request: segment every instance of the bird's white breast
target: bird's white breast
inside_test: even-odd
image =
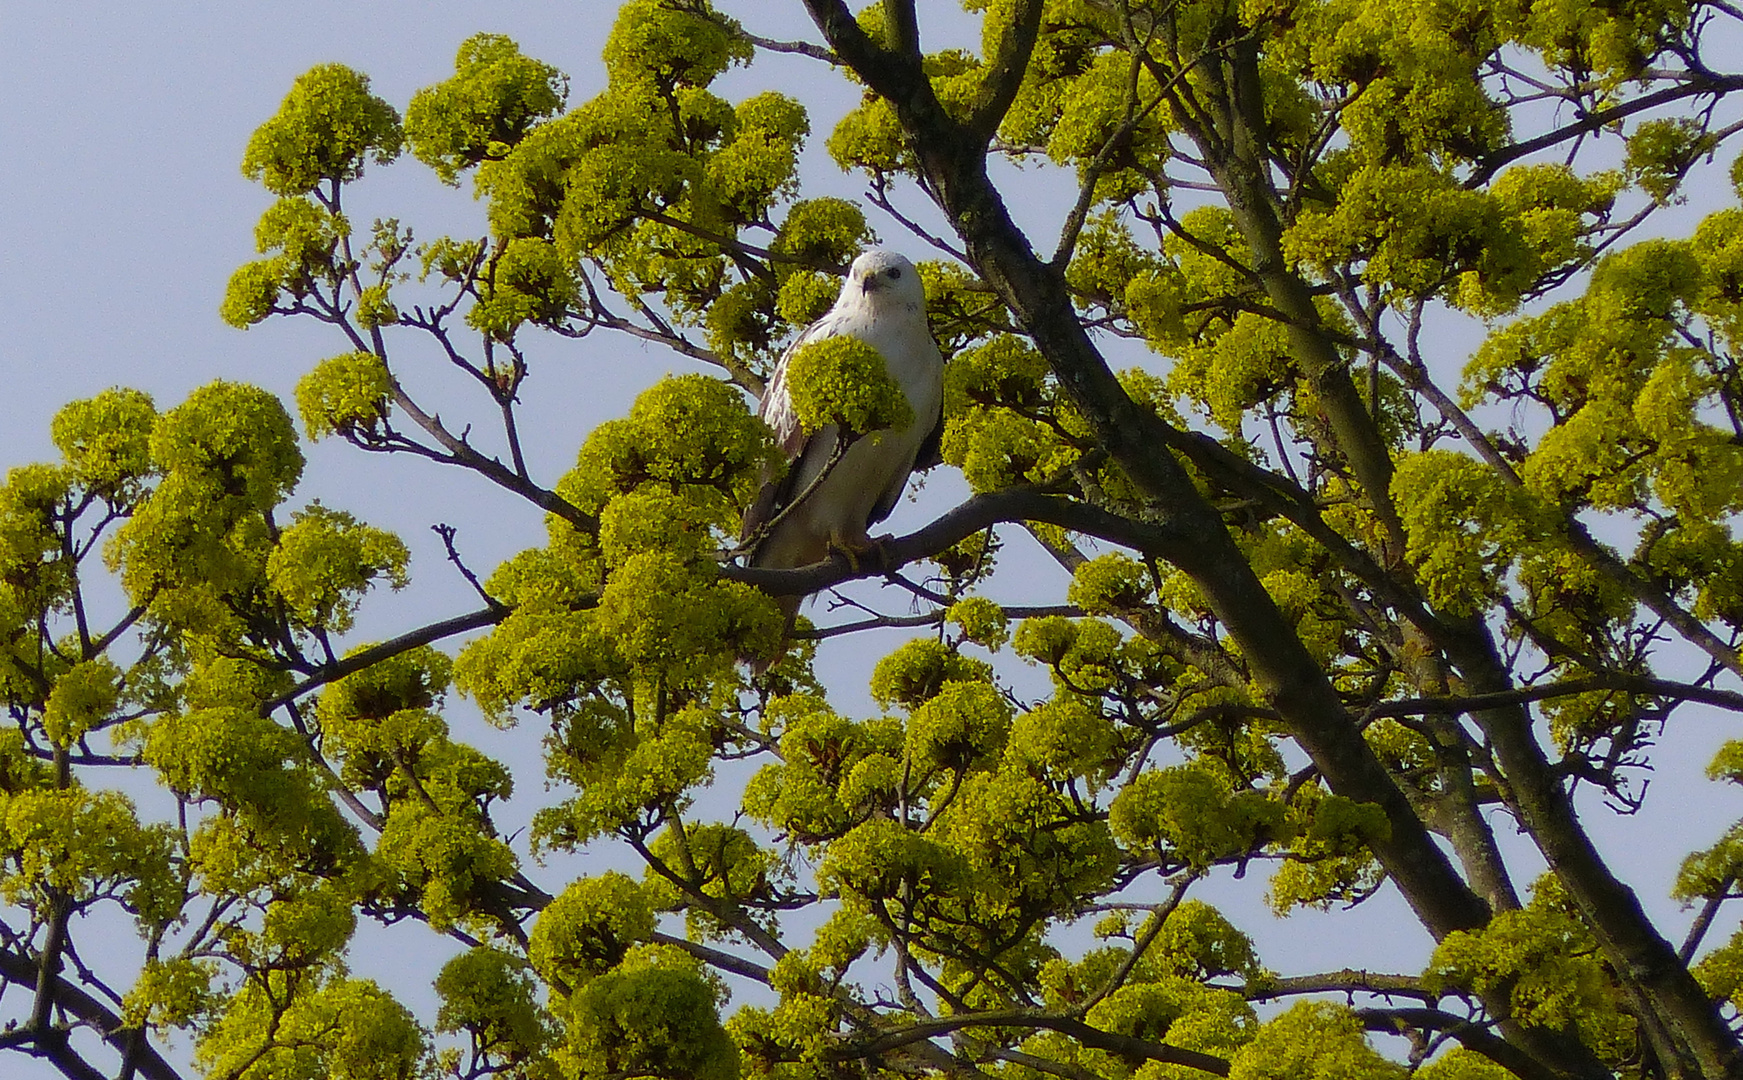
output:
[[[778,523],[754,555],[756,566],[796,566],[818,561],[831,549],[867,548],[870,519],[887,511],[899,497],[920,448],[938,424],[942,401],[942,358],[927,325],[919,276],[910,263],[897,256],[873,252],[858,258],[832,309],[797,340],[777,367],[760,410],[795,460],[785,486],[792,504],[779,513]],[[786,384],[786,363],[804,344],[838,336],[853,337],[875,348],[889,376],[902,390],[913,413],[905,427],[864,433],[836,459],[839,432],[833,424],[802,440]]]

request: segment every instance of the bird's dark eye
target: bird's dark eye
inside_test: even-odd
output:
[[[901,267],[890,267],[885,272],[888,277],[893,280],[898,279],[901,275]]]

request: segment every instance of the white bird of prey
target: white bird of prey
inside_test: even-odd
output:
[[[923,286],[912,262],[896,252],[872,248],[853,262],[833,307],[783,351],[757,412],[771,427],[791,466],[780,480],[767,482],[743,520],[742,538],[754,542],[749,564],[756,567],[793,568],[820,562],[837,550],[854,558],[875,548],[867,530],[892,512],[918,459],[935,455],[941,424],[943,359],[926,323]],[[850,336],[872,346],[884,360],[887,373],[905,394],[914,418],[907,427],[863,434],[830,466],[841,433],[833,423],[807,435],[796,416],[787,385],[788,364],[801,346],[836,336]],[[781,605],[791,616],[802,598],[781,597]]]

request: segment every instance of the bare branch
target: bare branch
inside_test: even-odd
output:
[[[655,931],[649,940],[677,948],[720,970],[768,984],[771,978],[770,970],[766,967],[718,949],[659,931]]]
[[[1685,963],[1692,962],[1695,954],[1723,903],[1732,896],[1731,890],[1735,883],[1735,879],[1728,876],[1715,893],[1707,898],[1692,924],[1678,952],[1679,958]]]
[[[264,703],[260,711],[265,715],[313,690],[409,650],[447,637],[499,623],[510,613],[510,609],[498,605],[431,624],[352,654],[335,663],[321,666],[289,691]]]
[[[962,1029],[983,1026],[1028,1028],[1056,1031],[1089,1046],[1139,1060],[1150,1060],[1189,1067],[1217,1076],[1228,1076],[1230,1066],[1226,1060],[1207,1054],[1148,1040],[1101,1030],[1077,1019],[1034,1010],[1015,1009],[976,1013],[970,1012],[916,1022],[865,1043],[851,1043],[842,1055],[854,1058],[868,1057]]]
[[[1516,143],[1483,158],[1465,183],[1466,188],[1476,188],[1485,183],[1507,164],[1570,140],[1601,130],[1632,115],[1693,97],[1705,95],[1720,96],[1743,88],[1743,76],[1718,76],[1709,74],[1692,76],[1689,80],[1619,104],[1585,113],[1579,120],[1536,137]]]
[[[1363,714],[1369,718],[1468,713],[1605,690],[1699,702],[1743,713],[1743,694],[1680,682],[1616,673],[1604,673],[1595,676],[1487,694],[1460,697],[1424,698],[1380,703]]]
[[[820,640],[871,629],[884,628],[909,628],[940,625],[944,620],[946,612],[941,609],[930,613],[908,616],[883,616],[806,631],[794,631],[790,636],[795,639],[811,639]],[[1005,606],[1001,610],[1008,618],[1021,619],[1054,616],[1077,618],[1084,614],[1081,608],[1071,605]]]
[[[544,488],[523,477],[494,458],[485,456],[446,428],[437,415],[427,413],[407,394],[395,378],[390,383],[393,404],[409,416],[447,452],[453,463],[479,474],[497,485],[522,496],[541,508],[561,517],[583,531],[594,531],[597,527],[596,521],[553,491]]]
[[[506,609],[502,603],[488,593],[474,572],[466,566],[455,545],[457,531],[453,526],[443,523],[438,523],[430,527],[443,541],[448,559],[490,609]]]
[[[1410,1008],[1406,1009],[1357,1009],[1356,1013],[1368,1030],[1398,1034],[1409,1028],[1446,1032],[1468,1049],[1490,1059],[1523,1080],[1562,1080],[1564,1074],[1546,1067],[1490,1030],[1451,1013],[1429,1008]]]
[[[1327,973],[1277,978],[1250,990],[1247,996],[1252,1000],[1262,1001],[1301,994],[1342,993],[1367,993],[1385,996],[1407,996],[1430,1002],[1438,1001],[1443,995],[1427,989],[1420,977],[1388,974],[1351,969]]]
[[[759,48],[773,52],[803,55],[834,65],[840,65],[840,59],[831,51],[825,47],[808,42],[779,40],[762,37],[740,29],[741,38]]]

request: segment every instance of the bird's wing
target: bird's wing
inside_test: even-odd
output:
[[[807,434],[800,423],[785,384],[788,364],[799,348],[813,341],[833,336],[837,333],[836,320],[828,314],[806,328],[783,352],[776,365],[758,408],[758,414],[773,430],[777,444],[790,465],[780,478],[766,480],[742,521],[740,540],[749,539],[767,522],[777,515],[792,498],[795,479],[801,471],[799,463],[819,433]]]
[[[915,447],[913,457],[880,494],[872,510],[866,526],[882,522],[898,504],[911,472],[928,469],[942,462],[940,455],[943,425],[940,379],[944,360],[922,321],[918,333],[904,342],[905,362],[899,361],[893,366],[904,375],[902,389],[911,404],[930,401],[936,410],[924,435]],[[926,423],[928,417],[916,417],[916,423]]]
[[[924,471],[942,463],[940,452],[944,423],[941,413],[939,419],[920,444],[914,461],[908,471],[902,472],[880,496],[873,508],[867,522],[868,527],[884,520],[891,514],[899,502],[909,477],[913,472]]]
[[[936,422],[921,442],[916,454],[913,471],[926,471],[942,464],[941,447],[945,426],[941,409],[940,414]]]

